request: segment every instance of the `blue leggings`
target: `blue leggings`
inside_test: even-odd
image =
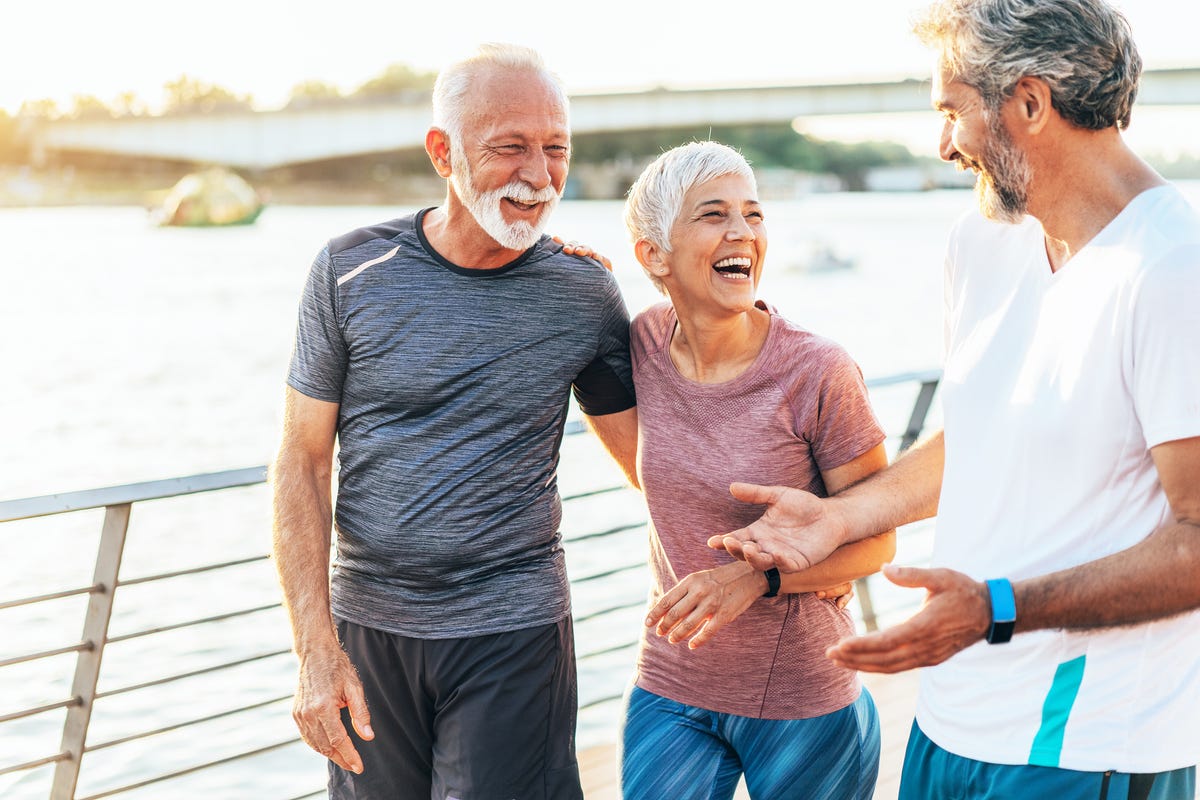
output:
[[[685,705],[634,687],[629,697],[625,717],[620,769],[624,800],[683,798],[690,800],[730,800],[743,773],[751,798],[775,800],[871,800],[877,776],[880,750],[880,728],[874,703],[865,687],[857,701],[843,709],[817,718],[794,720],[768,720],[718,713]]]

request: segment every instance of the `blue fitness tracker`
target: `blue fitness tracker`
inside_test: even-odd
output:
[[[1006,578],[986,580],[991,603],[991,610],[992,620],[985,640],[990,644],[999,644],[1009,642],[1012,636],[1016,618],[1015,597],[1011,582]]]

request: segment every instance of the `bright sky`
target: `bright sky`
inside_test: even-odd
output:
[[[922,0],[841,0],[740,3],[729,0],[601,0],[591,3],[500,3],[493,0],[410,1],[406,0],[194,0],[180,4],[151,0],[71,0],[38,2],[7,2],[0,31],[0,107],[13,114],[24,100],[50,97],[68,109],[74,94],[91,94],[110,104],[122,91],[134,91],[153,106],[161,102],[163,83],[185,74],[253,96],[263,108],[282,105],[295,83],[316,78],[350,91],[396,61],[432,71],[465,54],[481,41],[512,41],[536,47],[573,92],[663,86],[759,85],[928,75],[930,56],[909,32],[909,19]],[[1200,65],[1200,5],[1190,0],[1119,0],[1133,27],[1148,67]]]

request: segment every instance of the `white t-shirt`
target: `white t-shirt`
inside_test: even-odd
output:
[[[976,579],[1007,577],[1014,581],[1067,568],[1129,548],[1172,519],[1149,449],[1164,442],[1200,435],[1200,218],[1173,186],[1162,186],[1142,193],[1057,273],[1051,271],[1038,221],[1000,225],[973,214],[960,221],[949,241],[946,282],[946,364],[943,383],[946,459],[933,563],[965,572]],[[1157,772],[1200,763],[1200,611],[1143,625],[1089,632],[1044,630],[1017,634],[1007,645],[975,644],[943,664],[923,671],[916,718],[922,730],[939,746],[965,757],[1001,764],[1031,764],[1092,771]]]

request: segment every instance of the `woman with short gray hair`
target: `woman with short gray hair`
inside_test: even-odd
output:
[[[887,465],[882,432],[872,412],[860,370],[841,347],[788,321],[754,296],[767,251],[767,232],[752,170],[741,154],[716,142],[696,142],[667,151],[644,171],[629,193],[624,214],[640,265],[669,300],[643,311],[631,325],[631,347],[639,415],[639,476],[650,512],[651,601],[624,723],[621,768],[623,796],[629,800],[649,798],[731,798],[742,775],[753,798],[870,800],[878,771],[880,736],[876,709],[854,672],[838,668],[823,655],[826,648],[854,631],[842,584],[874,572],[895,553],[893,531],[846,547],[810,570],[781,576],[777,570],[762,572],[704,545],[709,534],[747,525],[761,513],[761,506],[739,503],[730,494],[730,481],[751,476],[760,483],[804,487],[820,496],[836,492]]]

